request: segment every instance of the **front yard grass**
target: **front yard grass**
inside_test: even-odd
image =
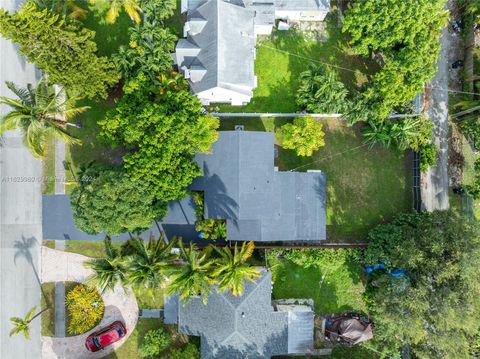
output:
[[[55,336],[55,283],[51,282],[46,283],[41,283],[41,290],[42,293],[41,298],[41,309],[48,308],[48,310],[42,312],[40,320],[41,320],[41,336]]]
[[[373,74],[378,67],[373,61],[354,55],[352,50],[348,43],[348,37],[337,27],[337,11],[331,11],[325,21],[326,28],[322,30],[315,30],[303,31],[292,29],[288,31],[275,31],[269,36],[257,39],[255,67],[255,72],[258,82],[258,86],[254,91],[253,99],[245,106],[218,105],[222,112],[297,112],[298,108],[295,102],[295,97],[299,82],[299,75],[308,69],[309,64],[318,61],[353,70],[349,71],[336,69],[341,80],[352,93],[368,80],[366,74]]]
[[[393,148],[387,149],[377,145],[370,149],[366,146],[361,147],[364,141],[361,131],[361,125],[350,127],[339,119],[320,119],[324,126],[326,145],[311,157],[298,157],[293,150],[285,150],[279,147],[276,163],[280,170],[292,170],[303,171],[314,169],[323,171],[327,177],[327,240],[333,242],[364,242],[369,230],[379,223],[390,220],[396,213],[410,211],[412,207],[410,160],[410,156]],[[278,118],[222,118],[220,130],[233,130],[236,124],[244,124],[245,130],[258,131],[269,131],[276,133],[276,145],[280,144],[278,135],[280,127],[292,119]]]

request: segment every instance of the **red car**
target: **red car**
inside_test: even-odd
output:
[[[127,331],[123,323],[117,321],[104,328],[88,336],[86,340],[85,345],[88,350],[92,352],[96,352],[117,341],[124,337],[126,335]]]

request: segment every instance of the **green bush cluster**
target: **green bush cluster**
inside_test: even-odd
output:
[[[84,333],[96,326],[98,322],[102,319],[104,312],[104,304],[101,297],[95,288],[79,284],[67,293],[66,298],[66,308],[68,312],[69,320],[67,326],[68,333],[76,335]]]
[[[147,332],[144,337],[141,345],[139,348],[139,353],[140,357],[145,358],[153,358],[157,357],[164,351],[169,347],[172,342],[170,334],[163,328],[157,328],[159,329],[154,329]]]
[[[323,126],[320,122],[316,122],[314,118],[308,116],[306,117],[296,117],[292,123],[287,123],[281,127],[281,142],[283,147],[287,149],[292,149],[296,151],[297,155],[302,156],[312,156],[313,152],[318,150],[325,145],[324,137]]]
[[[226,221],[223,219],[216,219],[204,218],[204,196],[203,192],[192,192],[192,196],[196,206],[195,213],[196,211],[196,224],[195,222],[196,231],[202,233],[202,238],[207,239],[222,239],[226,238]]]
[[[188,343],[184,348],[175,350],[170,354],[169,359],[200,359],[200,354],[199,350],[197,346],[191,343]]]
[[[467,194],[471,196],[474,199],[479,199],[480,197],[480,158],[476,160],[475,159],[474,168],[474,179],[473,183],[465,185],[463,185],[463,188]]]

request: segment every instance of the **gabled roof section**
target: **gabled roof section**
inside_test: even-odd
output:
[[[275,10],[280,11],[323,11],[328,12],[330,9],[330,0],[275,0]]]
[[[190,12],[185,27],[188,42],[197,46],[201,50],[192,58],[183,55],[183,49],[179,52],[177,46],[177,62],[180,69],[189,68],[193,62],[204,68],[205,72],[198,81],[191,81],[192,91],[197,93],[218,87],[243,92],[250,95],[255,84],[254,75],[254,51],[255,47],[254,26],[254,12],[238,5],[220,0],[209,0]]]

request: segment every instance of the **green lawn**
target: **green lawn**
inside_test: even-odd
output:
[[[298,77],[304,71],[308,69],[311,59],[354,70],[354,72],[338,70],[339,77],[352,92],[367,80],[366,76],[362,73],[370,74],[375,72],[377,66],[372,62],[354,55],[350,47],[347,43],[347,38],[337,26],[337,13],[333,11],[327,16],[326,29],[317,31],[276,31],[270,36],[257,40],[257,50],[255,64],[255,71],[258,81],[258,86],[254,91],[254,96],[250,103],[245,106],[236,106],[220,105],[219,108],[224,112],[295,112],[299,109],[295,103],[295,96],[299,81]]]
[[[41,286],[42,295],[41,298],[41,309],[50,308],[43,312],[40,317],[41,323],[41,336],[55,336],[55,283],[50,282],[48,283],[42,283]]]
[[[168,352],[177,348],[180,348],[191,340],[195,341],[195,339],[178,333],[176,326],[168,325],[164,325],[160,319],[145,319],[139,319],[135,329],[125,343],[117,350],[113,353],[105,357],[105,359],[139,359],[138,349],[142,342],[145,335],[149,330],[156,329],[163,327],[170,333],[173,340],[173,342],[166,352],[161,358],[168,358]]]
[[[47,145],[46,158],[42,161],[43,172],[42,170],[43,176],[43,194],[54,194],[55,188],[55,139],[52,135],[49,139],[48,137]]]
[[[298,265],[287,259],[270,258],[268,264],[272,271],[273,283],[273,298],[278,299],[287,299],[291,298],[306,299],[314,299],[315,313],[320,314],[338,313],[344,311],[356,311],[366,313],[367,311],[362,295],[364,291],[364,286],[362,282],[362,271],[360,266],[351,259],[345,250],[345,255],[339,255],[333,258],[326,258],[317,262],[317,265],[306,268]],[[319,249],[319,251],[334,251],[331,249]]]
[[[378,223],[390,220],[397,213],[411,210],[412,203],[411,192],[411,164],[409,156],[392,148],[388,149],[378,146],[371,149],[363,145],[360,125],[349,127],[342,121],[335,119],[323,119],[326,145],[312,156],[303,158],[296,155],[294,151],[280,148],[276,163],[280,170],[295,169],[302,172],[311,169],[323,170],[327,177],[327,236],[329,241],[337,242],[344,241],[365,241],[368,231]],[[235,124],[243,124],[247,130],[278,132],[279,128],[291,119],[259,118],[230,118],[221,120],[221,130],[233,130]]]
[[[70,252],[81,254],[88,257],[97,258],[101,258],[106,256],[104,245],[103,241],[98,241],[76,240],[65,240],[65,251]],[[119,249],[124,242],[112,242],[113,247]]]

